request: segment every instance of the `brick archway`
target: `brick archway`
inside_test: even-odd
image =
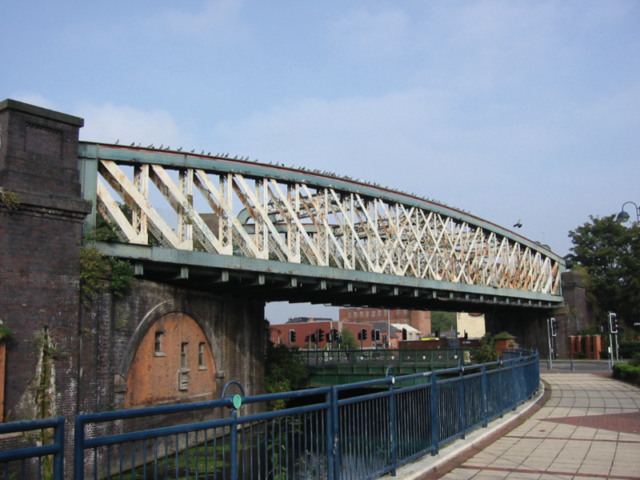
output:
[[[215,396],[216,386],[215,378],[216,368],[211,346],[204,332],[193,318],[183,312],[171,312],[163,315],[150,325],[140,342],[131,362],[126,378],[127,387],[124,402],[124,408],[189,400],[194,401],[212,400]]]

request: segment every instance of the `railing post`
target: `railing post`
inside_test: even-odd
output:
[[[437,380],[436,372],[432,371],[431,374],[431,398],[430,413],[432,424],[432,440],[434,448],[432,452],[432,456],[438,455],[439,451],[439,407],[438,403]]]
[[[334,387],[331,387],[331,389],[326,395],[325,399],[329,406],[327,413],[327,427],[326,442],[327,462],[328,480],[334,480],[334,454],[333,450],[334,440],[334,420],[333,397],[333,393]]]
[[[500,418],[503,418],[504,410],[504,399],[503,378],[503,362],[501,359],[499,362],[499,371],[498,376],[499,376],[500,408]]]
[[[487,393],[487,377],[486,368],[485,364],[482,364],[482,375],[481,379],[482,395],[483,422],[483,427],[487,427],[488,423],[488,416]]]
[[[461,417],[462,435],[462,439],[466,439],[466,419],[465,396],[464,373],[464,366],[460,366],[460,374],[459,372],[460,380],[460,403],[461,407],[460,412]]]
[[[53,471],[54,479],[64,479],[64,446],[65,440],[64,436],[65,428],[65,421],[62,417],[58,423],[55,429],[54,438],[55,443],[59,448],[58,453],[54,456],[54,460]]]
[[[393,467],[390,472],[391,476],[396,476],[397,452],[397,416],[394,384],[395,386],[395,376],[392,376],[389,383],[390,399],[389,403],[390,415],[390,432],[391,454],[391,463]],[[393,371],[392,367],[387,368],[387,376],[389,376],[390,371]]]
[[[85,438],[84,421],[81,415],[77,415],[75,419],[74,438],[74,474],[73,478],[76,480],[84,480],[84,444]]]
[[[229,418],[232,420],[232,424],[230,426],[230,478],[233,480],[238,480],[238,467],[237,444],[237,410],[234,408],[230,408]]]
[[[331,449],[329,452],[330,456],[333,457],[333,476],[334,480],[340,480],[341,476],[340,475],[340,434],[339,415],[338,396],[338,392],[334,385],[331,388],[331,408],[333,412],[333,432],[331,432],[332,441],[331,444]]]

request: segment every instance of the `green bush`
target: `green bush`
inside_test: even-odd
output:
[[[268,341],[265,362],[265,386],[268,393],[280,393],[292,391],[299,387],[302,381],[308,377],[308,370],[302,358],[297,353],[299,347],[288,347],[282,344],[277,346]],[[286,407],[286,400],[275,400],[269,406],[269,410],[280,410]]]
[[[495,343],[494,338],[490,334],[486,334],[481,340],[481,347],[475,351],[475,362],[478,364],[494,362],[498,360],[499,355],[495,348]]]
[[[634,354],[640,352],[640,341],[625,341],[619,343],[619,354],[622,358],[626,359],[633,358]]]
[[[628,363],[616,363],[613,368],[613,377],[627,382],[633,383],[640,384],[640,366],[635,366]]]
[[[628,364],[636,367],[640,367],[640,352],[636,352],[633,356],[629,361]]]

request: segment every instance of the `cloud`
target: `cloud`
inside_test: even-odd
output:
[[[163,145],[172,145],[176,148],[182,144],[187,145],[192,141],[190,137],[179,130],[172,116],[167,112],[160,110],[143,111],[129,106],[115,105],[111,103],[106,103],[101,105],[86,104],[78,106],[75,110],[77,115],[85,119],[85,126],[80,133],[81,140],[112,143],[119,139],[120,144],[140,143],[145,146],[153,143],[156,146]]]

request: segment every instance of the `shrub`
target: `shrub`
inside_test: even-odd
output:
[[[297,355],[298,348],[281,345],[276,346],[272,343],[268,342],[265,361],[265,386],[268,393],[281,393],[291,391],[299,387],[302,381],[306,379],[308,375],[308,371],[303,359]],[[269,410],[279,410],[285,408],[287,402],[284,400],[275,400],[269,406]]]
[[[481,339],[481,347],[475,351],[475,360],[477,364],[488,363],[493,362],[498,360],[499,356],[495,348],[495,343],[494,339],[488,334]]]
[[[616,363],[613,368],[613,377],[628,382],[633,383],[640,384],[640,366],[635,366],[628,363]]]
[[[619,353],[622,358],[628,359],[633,357],[635,353],[640,352],[640,341],[625,341],[619,343]]]

